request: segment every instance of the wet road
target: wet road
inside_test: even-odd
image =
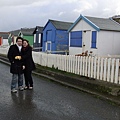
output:
[[[80,92],[70,88],[55,83],[48,80],[43,80],[43,78],[38,78],[40,77],[33,76],[34,80],[34,90],[28,90],[20,91],[17,93],[11,94],[10,89],[11,75],[9,72],[9,66],[0,63],[0,115],[0,120],[120,120],[120,107],[113,105],[109,104],[109,103],[98,99],[88,94]]]

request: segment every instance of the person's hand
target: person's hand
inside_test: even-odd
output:
[[[21,56],[15,56],[15,59],[17,59],[21,60]]]
[[[18,59],[18,56],[15,56],[15,59]]]
[[[21,56],[18,56],[18,59],[21,60]]]
[[[25,67],[23,64],[23,67],[22,65],[24,71]]]

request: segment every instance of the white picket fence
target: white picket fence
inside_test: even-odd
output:
[[[40,52],[33,52],[33,58],[35,62],[36,63],[43,66],[58,68],[60,70],[76,74],[83,76],[84,76],[88,77],[105,81],[117,84],[120,84],[120,70],[119,68],[120,64],[120,60],[118,59],[113,58],[97,57],[86,57],[71,55],[66,55],[48,54]],[[5,48],[0,48],[0,53],[3,54],[7,54],[8,48],[4,49]]]
[[[0,49],[0,54],[2,54],[6,55],[8,51],[9,47],[5,47],[5,48],[1,46]]]
[[[43,66],[58,68],[60,70],[68,72],[77,74],[79,75],[88,77],[105,81],[117,84],[120,84],[120,80],[119,73],[120,72],[119,67],[119,63],[120,63],[119,59],[111,58],[93,57],[86,57],[71,55],[61,55],[51,54],[35,53],[34,51],[33,55],[34,61],[39,64]]]

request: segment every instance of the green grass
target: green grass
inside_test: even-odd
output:
[[[70,76],[78,77],[82,77],[81,76],[76,74],[64,71],[60,70],[57,69],[59,68],[55,68],[53,64],[52,68],[45,66],[43,66],[36,64],[36,67],[39,73],[39,70],[43,70],[50,71],[62,74]]]

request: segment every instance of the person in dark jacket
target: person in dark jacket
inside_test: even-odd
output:
[[[35,68],[35,64],[32,57],[32,48],[29,44],[29,41],[25,39],[23,40],[22,55],[22,59],[24,63],[25,67],[24,72],[25,84],[25,88],[23,89],[33,89],[33,83],[32,74],[32,70],[36,69]]]
[[[10,69],[10,73],[12,73],[12,77],[11,88],[11,92],[17,92],[16,86],[18,81],[18,84],[19,90],[23,90],[23,70],[24,68],[23,63],[21,59],[21,55],[22,43],[23,39],[21,37],[17,37],[16,42],[16,44],[10,46],[10,48],[9,48],[7,56],[11,64]]]

